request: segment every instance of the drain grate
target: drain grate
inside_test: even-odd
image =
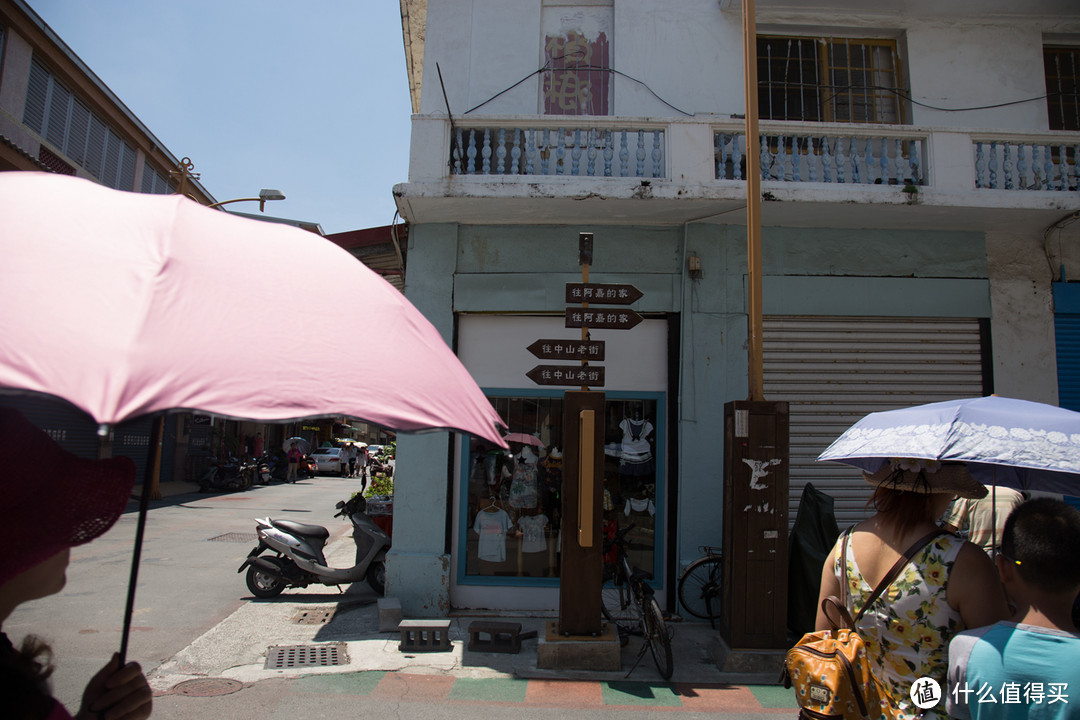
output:
[[[257,541],[258,537],[255,533],[237,532],[231,532],[207,539],[210,541],[223,542],[249,543]]]
[[[337,608],[335,607],[318,607],[300,611],[293,617],[293,621],[299,624],[310,625],[315,625],[328,624],[333,618]]]
[[[210,697],[230,694],[243,689],[243,683],[232,679],[222,678],[200,678],[182,682],[171,688],[174,694],[193,697]]]
[[[322,667],[343,665],[349,663],[344,643],[330,643],[317,645],[277,646],[268,648],[267,660],[264,669],[282,669],[300,667]]]

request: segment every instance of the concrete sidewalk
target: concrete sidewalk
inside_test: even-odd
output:
[[[296,689],[319,683],[326,685],[346,684],[355,690],[366,683],[386,684],[385,674],[400,674],[399,683],[416,676],[442,676],[448,688],[483,680],[526,681],[575,680],[596,686],[585,694],[600,696],[628,682],[656,688],[689,687],[698,688],[758,688],[769,697],[765,705],[742,698],[756,708],[795,708],[791,693],[775,686],[778,672],[741,673],[721,672],[716,664],[716,647],[720,635],[705,623],[673,623],[674,676],[666,683],[659,675],[648,652],[627,676],[637,657],[641,639],[632,637],[622,651],[622,671],[550,670],[536,667],[539,639],[523,639],[519,653],[470,652],[468,626],[476,619],[495,619],[522,624],[522,632],[535,631],[541,639],[553,614],[546,616],[500,613],[496,615],[459,614],[451,617],[449,636],[453,649],[439,652],[401,652],[399,632],[379,632],[378,599],[365,583],[357,583],[341,594],[323,586],[287,591],[273,600],[252,600],[148,674],[156,695],[188,692],[198,695],[200,684],[242,688],[271,679],[301,680]],[[349,565],[355,549],[347,532],[333,539],[326,554],[331,566]],[[289,664],[290,652],[279,648],[300,648],[301,665]],[[268,667],[268,656],[283,656],[277,667]],[[310,665],[310,661],[329,664]]]

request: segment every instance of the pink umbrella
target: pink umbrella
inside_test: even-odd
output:
[[[179,197],[118,192],[86,180],[40,173],[0,173],[0,245],[3,249],[0,290],[0,386],[62,396],[105,425],[156,412],[182,409],[255,420],[285,420],[311,416],[348,415],[403,432],[447,428],[474,434],[501,445],[501,419],[435,328],[392,286],[336,245],[314,234],[289,226],[238,218]],[[358,331],[376,317],[384,330],[379,342],[367,342]]]
[[[537,436],[524,433],[511,433],[504,436],[502,439],[508,443],[519,443],[536,446],[537,447],[543,447],[543,443]]]
[[[83,179],[42,173],[0,172],[0,308],[0,388],[46,393],[66,399],[105,426],[167,410],[196,410],[221,416],[269,421],[342,414],[404,432],[445,429],[470,433],[505,447],[500,429],[505,424],[435,328],[403,295],[347,252],[317,235],[286,225],[244,219],[201,206],[183,197],[118,192]],[[143,497],[125,628],[129,624],[147,491]],[[384,331],[377,343],[367,342],[358,330],[376,317]]]

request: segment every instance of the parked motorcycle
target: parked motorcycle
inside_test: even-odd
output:
[[[306,587],[312,584],[335,586],[365,580],[378,595],[385,590],[385,555],[391,544],[390,537],[367,516],[365,499],[358,493],[351,500],[338,502],[335,517],[348,517],[353,527],[353,539],[356,546],[355,565],[349,568],[332,568],[328,566],[323,551],[330,534],[325,527],[286,520],[256,519],[259,543],[249,554],[237,572],[247,569],[246,584],[251,593],[257,598],[272,598],[288,587]]]
[[[273,455],[272,453],[266,452],[258,459],[256,476],[261,484],[267,485],[274,481],[285,482],[287,477],[288,469],[287,463],[277,456]]]
[[[237,491],[249,489],[254,481],[255,470],[253,465],[243,464],[234,456],[230,454],[222,462],[215,457],[209,457],[210,466],[207,471],[198,481],[200,492],[229,491]]]

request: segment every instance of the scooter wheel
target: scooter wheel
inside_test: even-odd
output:
[[[249,590],[255,597],[264,599],[275,597],[281,593],[286,587],[285,581],[253,566],[250,566],[246,575],[246,583]]]
[[[384,562],[373,562],[369,567],[366,573],[365,578],[368,584],[377,595],[383,595],[385,591],[385,566]]]

